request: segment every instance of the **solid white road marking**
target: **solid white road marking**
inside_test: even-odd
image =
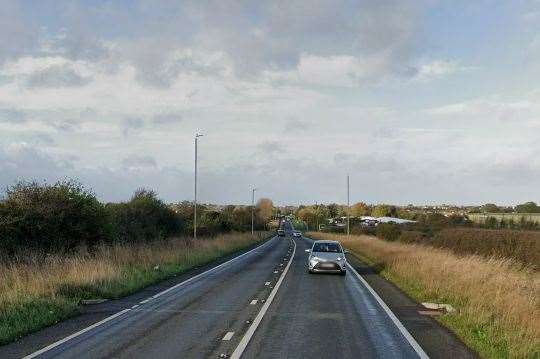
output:
[[[256,330],[262,320],[274,298],[278,290],[288,271],[293,260],[296,248],[296,244],[293,240],[294,247],[293,252],[285,269],[281,275],[275,286],[251,325],[250,326],[234,351],[231,355],[230,359],[240,359],[241,355],[245,350]],[[264,302],[264,298],[262,301]]]
[[[257,304],[258,300],[252,300],[250,303],[250,305],[254,305]]]
[[[414,338],[409,332],[386,304],[375,291],[361,275],[348,263],[346,264],[349,268],[367,289],[385,312],[396,326],[401,333],[419,356],[420,358],[425,359],[429,359],[429,357]]]
[[[132,310],[131,308],[127,308],[96,323],[53,343],[39,350],[24,357],[23,359],[31,359],[36,357],[85,333]],[[167,289],[139,303],[146,303],[152,298],[157,298],[171,291],[195,280],[201,277],[227,265],[251,253],[255,253],[268,245],[276,237],[276,235],[262,244],[245,253],[244,253],[208,270],[190,278]]]
[[[230,331],[232,332],[227,332],[223,338],[222,340],[224,341],[228,341],[233,337],[234,333],[235,332]]]
[[[34,358],[62,344],[72,339],[93,329],[103,324],[120,316],[125,313],[130,311],[132,309],[125,309],[92,325],[63,339],[41,349],[23,358],[26,359]]]

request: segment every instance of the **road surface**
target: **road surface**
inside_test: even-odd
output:
[[[25,353],[28,357],[51,358],[225,358],[231,357],[254,358],[410,358],[427,357],[422,348],[394,316],[370,291],[364,282],[350,269],[345,277],[337,275],[312,275],[307,273],[305,249],[310,248],[312,241],[306,238],[291,238],[289,223],[287,237],[275,237],[255,249],[141,301],[114,315],[52,343]]]

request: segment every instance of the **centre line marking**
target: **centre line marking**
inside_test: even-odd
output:
[[[270,244],[277,237],[275,236],[254,248],[227,261],[198,274],[159,293],[153,296],[155,298],[159,297],[176,289],[186,285],[208,275],[213,272],[216,272],[237,261],[242,258],[254,253],[262,253],[261,248],[264,248]],[[24,357],[24,359],[30,359],[34,358],[66,343],[73,339],[98,327],[108,322],[112,321],[126,313],[130,312],[132,308],[127,308],[116,313],[102,320],[72,334],[47,346]],[[149,301],[149,298],[145,301],[142,301],[143,304]]]
[[[288,271],[293,260],[296,248],[296,243],[293,241],[294,246],[293,251],[288,263],[276,284],[270,293],[266,301],[263,299],[264,304],[259,312],[237,346],[233,353],[231,354],[230,359],[239,359],[242,355],[259,325],[267,311],[275,296]]]
[[[229,331],[231,332],[227,332],[223,338],[222,340],[224,341],[228,341],[233,337],[234,333],[235,332]]]

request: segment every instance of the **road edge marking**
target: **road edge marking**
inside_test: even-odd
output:
[[[294,245],[293,253],[292,254],[287,265],[284,270],[261,309],[244,335],[232,354],[231,353],[230,359],[239,359],[242,355],[267,311],[279,289],[288,271],[293,260],[296,249],[296,242],[293,240],[291,240]]]
[[[382,299],[363,277],[358,273],[352,265],[347,262],[347,265],[349,268],[355,275],[375,299],[380,306],[385,312],[391,320],[418,355],[421,359],[429,359],[429,357],[422,348],[419,344],[392,311]]]
[[[32,359],[53,349],[79,336],[116,318],[132,310],[134,308],[127,308],[118,312],[74,333],[38,350],[23,357],[23,359]],[[274,236],[254,248],[231,259],[194,276],[189,278],[184,281],[173,286],[146,299],[138,303],[146,303],[152,299],[157,298],[169,292],[193,281],[216,270],[241,258],[267,245],[278,236]]]

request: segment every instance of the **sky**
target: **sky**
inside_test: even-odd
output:
[[[137,187],[153,188],[166,201],[193,200],[194,135],[199,132],[199,201],[210,203],[250,203],[252,187],[258,187],[257,196],[269,197],[279,204],[346,202],[346,175],[350,174],[351,202],[414,204],[515,204],[540,198],[540,1],[333,0],[243,1],[22,1],[0,0],[0,187],[4,189],[22,179],[50,183],[69,178],[77,179],[104,201],[127,201]]]

